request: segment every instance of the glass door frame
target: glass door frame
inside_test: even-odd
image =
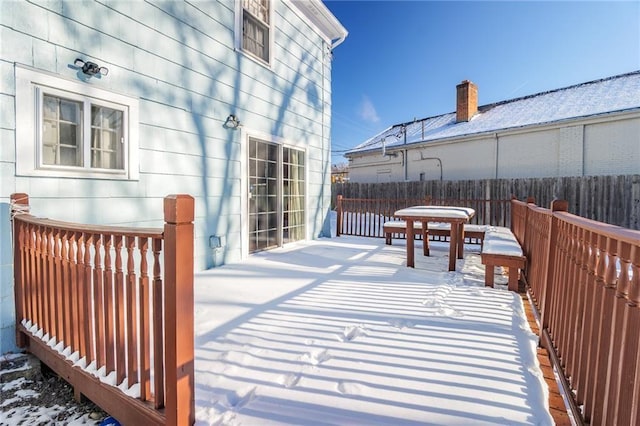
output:
[[[242,182],[243,190],[241,194],[244,218],[242,227],[243,253],[242,257],[261,251],[281,247],[289,242],[307,240],[307,196],[308,186],[307,151],[302,147],[288,144],[266,137],[247,134],[243,141],[243,155],[245,159]],[[275,202],[261,214],[257,210],[251,211],[255,195],[266,196],[259,193],[260,189],[255,187],[257,174],[256,163],[268,168],[264,158],[257,159],[262,154],[251,147],[254,142],[258,146],[265,145],[276,150],[275,156],[271,155],[271,159],[275,158],[275,170],[276,190],[275,211],[271,210]],[[290,174],[292,165],[291,160],[292,152],[298,152],[296,166],[299,167],[296,190],[302,193],[297,196],[302,198],[302,215],[297,217],[303,222],[292,229],[290,222],[287,231],[287,238],[285,239],[284,223],[285,211],[284,201],[285,197],[285,173],[288,177],[287,184],[292,185]],[[289,161],[284,164],[284,149],[288,150]],[[269,223],[270,212],[275,214],[275,227],[273,222]],[[264,169],[263,175],[273,175],[268,170]],[[286,195],[291,199],[291,188]],[[269,232],[275,232],[275,237],[269,236]],[[269,189],[267,189],[267,200],[262,201],[269,203],[268,196]],[[284,167],[290,167],[286,174]],[[257,223],[260,218],[263,222]],[[258,234],[263,231],[262,235]]]

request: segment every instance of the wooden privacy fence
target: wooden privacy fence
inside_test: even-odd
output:
[[[528,196],[534,197],[538,204],[547,206],[555,199],[567,200],[571,212],[583,217],[640,231],[640,173],[630,175],[582,176],[543,178],[484,179],[446,181],[435,180],[423,181],[412,181],[377,183],[337,182],[332,184],[332,206],[337,206],[337,196],[360,199],[376,198],[401,199],[422,198],[427,195],[435,199],[507,199],[514,195],[520,200]]]
[[[336,203],[337,219],[337,236],[344,235],[350,235],[370,237],[384,237],[383,225],[386,221],[395,220],[394,215],[395,211],[404,208],[419,205],[441,205],[467,207],[473,208],[476,212],[470,223],[509,227],[511,218],[510,213],[510,200],[452,199],[434,199],[430,197],[401,199],[389,199],[377,198],[373,199],[345,198],[338,194]]]
[[[37,218],[28,214],[28,194],[13,194],[11,198],[13,227],[16,328],[17,345],[28,350],[73,385],[75,397],[86,396],[125,425],[147,425],[154,424],[189,425],[194,423],[194,365],[193,242],[194,199],[187,195],[172,195],[164,199],[164,229],[146,229],[87,225]]]
[[[529,293],[540,318],[541,342],[547,348],[558,371],[575,418],[592,425],[640,425],[640,232],[598,222],[568,213],[566,201],[554,201],[549,210],[514,200],[511,205],[515,216],[524,217],[526,226],[514,230],[519,240],[524,241],[523,247],[527,260],[525,276]]]

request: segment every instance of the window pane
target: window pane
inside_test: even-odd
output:
[[[278,155],[278,146],[276,145],[268,145],[269,153],[268,152],[269,160],[275,163],[277,161]]]
[[[44,95],[43,102],[44,112],[43,114],[45,119],[47,118],[55,120],[59,119],[58,118],[58,105],[59,99]]]
[[[283,187],[285,199],[285,220],[283,224],[283,238],[288,242],[300,240],[305,238],[305,203],[304,190],[305,186],[304,175],[304,151],[294,149],[285,147],[283,151],[287,155],[290,162],[289,164],[283,164],[283,169],[287,171],[288,175],[288,179]]]
[[[43,96],[42,147],[42,162],[46,165],[83,166],[81,137],[82,129],[82,103],[46,94]]]
[[[60,101],[60,121],[67,121],[75,123],[79,122],[80,111],[78,107],[79,103],[77,102],[69,101],[62,99]]]
[[[243,18],[243,49],[253,54],[259,58],[267,62],[269,61],[269,27],[259,21],[250,14],[245,11]]]
[[[78,125],[71,123],[60,123],[59,132],[60,140],[60,144],[65,146],[78,147]]]
[[[243,8],[249,12],[254,16],[266,24],[269,24],[269,0],[243,0]]]
[[[76,164],[76,154],[77,150],[73,148],[60,147],[60,161],[58,164],[62,165],[71,166],[75,166]]]
[[[92,125],[91,136],[91,167],[109,169],[124,169],[124,163],[123,117],[123,111],[113,109],[94,105],[91,109],[91,121]]]

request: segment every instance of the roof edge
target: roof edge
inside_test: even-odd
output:
[[[640,75],[640,70],[637,70],[617,75],[594,80],[580,83],[564,87],[541,92],[536,93],[519,97],[478,106],[478,112],[482,112],[482,110],[490,109],[500,105],[532,98],[569,89],[573,89],[579,87],[603,82],[636,75]],[[442,117],[451,114],[455,114],[455,111],[445,113],[426,117],[420,119],[416,119],[409,121],[391,125],[390,127],[403,126],[412,124],[416,122]]]
[[[317,28],[318,28],[326,40],[330,43],[332,48],[334,48],[343,42],[349,32],[345,28],[325,5],[321,0],[289,0],[290,3],[296,6],[299,11]]]
[[[574,121],[578,121],[591,120],[598,117],[608,116],[615,117],[619,115],[633,114],[640,111],[640,107],[628,108],[624,109],[562,119],[562,120],[537,123],[483,131],[458,135],[435,139],[426,139],[409,142],[405,144],[395,144],[387,147],[388,152],[406,147],[437,142],[454,142],[472,138],[479,138],[487,135],[505,133],[524,130],[537,127],[546,127]],[[344,153],[345,157],[361,154],[366,154],[380,149],[379,145],[371,148],[364,147],[360,149],[355,148]],[[451,112],[443,115],[452,114]]]

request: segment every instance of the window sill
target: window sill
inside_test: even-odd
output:
[[[251,52],[246,51],[241,48],[235,48],[234,50],[242,55],[246,58],[267,69],[272,72],[272,66],[270,62],[265,61],[251,53]]]
[[[17,176],[34,177],[60,178],[89,179],[128,181],[138,181],[139,177],[128,177],[126,172],[114,171],[115,172],[102,171],[78,170],[59,168],[39,168],[28,171],[24,171],[16,173]]]

